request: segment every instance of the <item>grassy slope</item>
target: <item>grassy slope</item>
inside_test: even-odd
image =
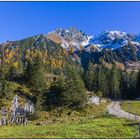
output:
[[[124,109],[124,110],[133,114],[138,114],[140,117],[140,101],[123,101],[121,104],[122,109]]]
[[[100,103],[100,105],[93,105],[95,104],[91,105],[93,104],[88,105],[85,107],[84,108],[84,109],[76,111],[75,110],[71,110],[64,108],[63,107],[63,111],[61,113],[61,118],[64,117],[64,118],[67,117],[96,117],[104,114],[105,112],[106,114],[106,108],[109,103],[109,102],[105,103]],[[57,110],[55,109],[51,111],[51,115],[55,116],[56,115],[57,117]]]
[[[70,121],[59,122],[41,126],[37,126],[33,124],[31,124],[27,126],[12,126],[14,127],[8,126],[4,127],[0,129],[0,138],[134,138],[136,135],[136,127],[134,126],[129,126],[126,124],[131,123],[126,120],[108,116],[107,116],[102,117],[93,119],[87,119],[85,118],[77,120],[79,121],[75,121],[69,120]]]
[[[47,112],[40,112],[40,119],[36,121],[31,122],[29,125],[25,126],[20,126],[16,125],[11,127],[12,126],[5,126],[0,128],[0,138],[135,138],[137,133],[136,126],[129,126],[128,124],[131,123],[124,119],[121,119],[110,116],[105,115],[106,109],[106,105],[109,103],[103,103],[99,106],[94,105],[92,106],[87,106],[84,111],[80,112],[74,112],[69,116],[67,116],[68,110],[64,110],[61,117],[58,117],[52,114],[49,115]],[[34,125],[38,122],[50,122],[48,121],[52,122],[47,125],[44,125],[40,126]]]

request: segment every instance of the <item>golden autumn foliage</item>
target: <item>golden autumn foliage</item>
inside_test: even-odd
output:
[[[53,52],[52,56],[54,57],[50,58],[52,57],[48,58],[48,53],[46,49],[46,51],[34,50],[30,50],[28,49],[25,54],[26,60],[31,60],[32,58],[32,60],[37,57],[38,57],[38,56],[42,58],[44,64],[48,64],[52,67],[57,68],[63,67],[65,63],[62,61],[64,61],[63,59],[63,55],[64,57],[67,53],[65,49],[61,50],[63,49],[58,50],[57,52]]]
[[[13,64],[17,58],[19,53],[17,51],[19,50],[15,49],[10,50],[8,49],[9,48],[5,49],[3,57],[1,58],[1,62],[3,62],[5,64],[9,64],[13,65]],[[14,65],[15,65],[15,64],[14,63]]]
[[[14,62],[13,63],[13,67],[18,68],[19,63],[18,62],[18,61]]]
[[[72,46],[69,51],[70,53],[74,53],[74,48]]]
[[[59,59],[52,59],[54,60],[50,60],[50,63],[51,67],[58,68],[59,68],[63,67],[65,63],[64,62],[63,60]]]
[[[38,56],[42,58],[44,64],[46,65],[50,65],[51,67],[58,68],[62,68],[65,64],[65,62],[64,57],[68,57],[68,55],[70,55],[68,50],[64,49],[62,49],[58,48],[56,51],[52,51],[51,54],[52,55],[48,54],[48,50],[47,49],[43,50],[41,50],[37,48],[32,47],[25,50],[24,55],[25,61],[32,61],[32,60],[34,61],[37,56],[38,58]],[[3,63],[11,67],[13,67],[17,69],[18,69],[19,64],[19,60],[21,59],[23,55],[20,53],[19,46],[14,47],[16,48],[13,47],[12,49],[8,47],[4,49],[3,57],[4,58],[0,59],[0,63]],[[70,52],[73,53],[74,51],[74,49],[72,48],[70,48]]]
[[[30,60],[35,58],[39,56],[39,57],[43,58],[43,62],[45,63],[47,59],[47,51],[43,52],[45,51],[35,50],[29,50],[29,49],[25,52],[25,56],[26,60]]]

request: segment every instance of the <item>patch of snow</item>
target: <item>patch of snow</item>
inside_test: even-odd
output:
[[[61,46],[65,49],[66,49],[70,46],[65,45],[67,44],[62,43]]]
[[[140,46],[140,43],[139,42],[131,41],[131,44]]]
[[[69,42],[74,46],[79,46],[79,43],[75,42],[71,41],[73,42]]]
[[[89,42],[90,41],[86,40],[80,44],[83,46],[85,46],[89,44]]]
[[[66,30],[66,33],[69,33],[69,30]]]
[[[93,35],[91,36],[87,36],[88,41],[94,37]]]

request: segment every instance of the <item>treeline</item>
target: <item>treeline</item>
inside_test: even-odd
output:
[[[139,77],[137,72],[132,71],[132,72],[123,71],[119,69],[117,69],[115,65],[112,65],[112,68],[110,69],[102,65],[97,65],[95,66],[91,63],[89,63],[89,65],[88,70],[84,73],[83,77],[86,87],[89,91],[93,91],[100,94],[100,96],[109,98],[114,99],[133,99],[140,96],[138,88],[140,86],[140,82],[139,81],[140,77]]]

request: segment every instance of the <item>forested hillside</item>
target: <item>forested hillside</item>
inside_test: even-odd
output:
[[[77,48],[76,48],[71,44],[68,48],[63,46],[60,41],[56,43],[56,37],[48,35],[39,35],[35,36],[25,39],[17,41],[9,41],[0,45],[0,88],[1,106],[9,105],[9,101],[11,101],[16,94],[23,98],[27,98],[31,99],[34,103],[37,110],[50,110],[54,108],[58,108],[67,107],[73,109],[84,108],[87,102],[87,91],[93,91],[97,96],[114,99],[127,99],[131,99],[139,97],[140,75],[138,68],[134,69],[135,68],[131,69],[127,67],[126,63],[135,62],[139,63],[139,58],[136,52],[136,46],[130,42],[123,47],[118,48],[114,50],[109,49],[105,48],[99,51],[95,45],[85,45],[84,43]],[[86,34],[73,30],[70,32],[72,32],[78,36],[77,38],[68,38],[67,33],[63,34],[65,41],[72,39],[77,39],[79,44],[82,35],[82,40],[83,42],[89,37],[83,37]],[[91,50],[87,50],[88,47]]]

